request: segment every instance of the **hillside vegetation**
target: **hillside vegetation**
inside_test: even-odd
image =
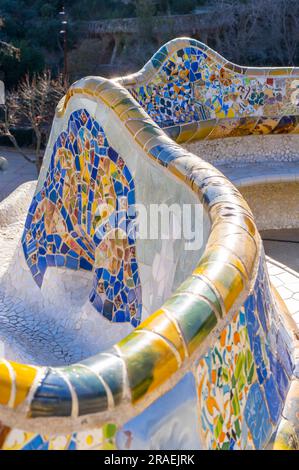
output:
[[[152,16],[187,14],[211,7],[211,23],[217,11],[217,18],[229,15],[229,25],[216,31],[208,41],[209,45],[232,61],[250,65],[299,65],[299,0],[139,0],[45,0],[0,0],[0,18],[3,18],[3,25],[0,29],[0,41],[17,47],[20,52],[20,59],[15,55],[3,54],[0,47],[0,67],[8,87],[14,87],[26,73],[42,72],[46,68],[51,69],[54,75],[61,71],[63,64],[63,53],[61,41],[59,12],[63,3],[68,15],[68,44],[72,72],[71,79],[90,73],[103,73],[100,65],[106,63],[112,52],[113,44],[103,39],[89,38],[82,28],[82,21],[121,18],[139,17],[145,26],[140,32],[137,38],[123,38],[122,54],[115,57],[113,73],[119,73],[124,64],[129,64],[133,72],[138,69],[160,45],[161,39],[152,37],[148,19]],[[175,37],[176,31],[170,31],[165,40]],[[228,14],[227,6],[231,7]]]

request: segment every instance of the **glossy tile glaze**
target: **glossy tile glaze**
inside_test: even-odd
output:
[[[122,433],[126,423],[135,416],[159,401],[164,394],[175,388],[190,370],[194,373],[198,399],[198,441],[203,448],[264,448],[274,443],[274,448],[291,447],[296,440],[293,413],[284,414],[285,423],[282,419],[282,410],[294,397],[296,347],[295,336],[288,333],[287,312],[271,288],[260,240],[250,209],[236,188],[215,168],[175,144],[157,125],[181,124],[191,117],[194,132],[188,133],[188,139],[198,137],[200,119],[226,118],[232,108],[238,115],[242,106],[237,109],[229,101],[243,83],[229,83],[232,78],[229,72],[244,76],[263,76],[292,75],[292,69],[242,69],[227,63],[225,71],[217,63],[225,60],[193,40],[180,39],[165,45],[140,74],[117,80],[131,90],[126,90],[114,81],[91,77],[79,81],[72,86],[58,108],[54,126],[59,126],[59,121],[71,105],[82,118],[82,109],[87,121],[101,134],[101,123],[93,121],[91,109],[95,104],[112,112],[118,133],[129,132],[133,143],[139,148],[140,158],[148,158],[188,186],[204,205],[211,219],[211,230],[205,251],[196,268],[173,295],[161,307],[110,350],[71,366],[57,368],[20,365],[3,359],[0,364],[0,417],[4,424],[0,440],[4,448],[80,448],[114,446],[116,433]],[[40,230],[48,246],[51,229],[37,227],[41,219],[33,215],[44,191],[46,199],[51,199],[51,184],[55,184],[58,192],[64,187],[56,169],[62,166],[67,151],[66,140],[72,138],[70,127],[65,139],[52,153],[59,156],[55,169],[43,168],[27,226],[24,238],[25,255],[31,241],[37,239],[35,231]],[[152,88],[145,94],[141,89],[162,66],[164,80],[178,75],[182,92],[182,115],[166,114],[174,119],[171,123],[164,119],[162,96],[166,88],[158,87],[159,100],[157,107],[150,106]],[[203,85],[211,96],[209,115],[206,103],[190,109],[188,82],[201,81],[199,66],[190,64],[198,62],[207,75]],[[250,95],[244,115],[256,123],[265,112],[265,102]],[[222,86],[227,87],[228,108],[213,99],[219,91],[218,79],[210,80],[212,71],[223,79]],[[261,94],[260,83],[264,83],[273,99],[278,97],[280,82],[261,82],[255,77],[257,95]],[[81,225],[83,237],[94,235],[98,231],[87,218]],[[83,140],[86,157],[76,171],[81,172],[85,161],[92,161],[92,147]],[[170,78],[171,100],[177,107],[181,99]],[[83,210],[93,218],[96,214],[88,207],[89,199],[78,197]],[[171,135],[177,135],[179,141],[184,140],[182,128],[172,127]],[[109,154],[109,145],[104,136],[100,147]],[[70,204],[68,210],[78,221],[80,212],[74,214],[74,204]],[[68,236],[70,231],[63,225],[60,238]],[[53,255],[47,251],[38,253],[37,259]],[[267,104],[274,112],[278,107],[270,100]],[[131,93],[139,99],[146,111],[132,98]],[[124,178],[124,165],[118,173],[120,180]],[[80,175],[80,184],[91,175]],[[57,440],[48,437],[53,433],[61,435]],[[43,260],[39,266],[41,275],[45,264]],[[88,251],[84,249],[80,254],[83,259]],[[208,135],[215,126],[210,122]],[[248,78],[248,87],[253,86],[252,79]],[[75,191],[77,181],[69,186]],[[277,427],[283,429],[274,437]],[[67,264],[67,253],[62,261]],[[283,439],[291,433],[292,439]],[[96,276],[95,289],[100,276]],[[278,108],[284,113],[286,108]]]
[[[94,271],[94,284],[90,296],[90,301],[103,316],[111,321],[120,322],[131,322],[135,328],[140,322],[142,304],[140,281],[136,257],[135,236],[133,221],[137,217],[134,210],[135,188],[133,177],[121,157],[110,147],[104,132],[86,110],[78,110],[71,115],[67,131],[60,134],[54,146],[50,164],[43,187],[35,195],[29,210],[22,242],[26,260],[36,283],[41,287],[47,267],[63,267],[74,270]]]
[[[218,449],[256,449],[265,448],[280,421],[290,381],[293,375],[294,366],[290,344],[285,341],[279,328],[279,311],[276,303],[272,301],[263,259],[260,266],[254,290],[232,321],[222,332],[218,340],[200,360],[198,364],[197,376],[199,396],[201,426],[207,448]]]

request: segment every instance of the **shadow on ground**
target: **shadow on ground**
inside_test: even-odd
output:
[[[266,254],[272,258],[294,270],[299,272],[299,229],[286,229],[282,230],[271,230],[261,231],[261,236],[263,240]]]

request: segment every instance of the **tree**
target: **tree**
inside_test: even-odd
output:
[[[0,41],[0,55],[6,55],[10,56],[19,57],[19,50],[10,44],[7,43],[3,41]]]
[[[3,58],[8,57],[14,57],[18,59],[20,58],[20,53],[19,49],[18,49],[12,45],[4,41],[0,40],[0,66],[2,66]],[[0,16],[0,29],[2,29],[4,25],[4,20]]]
[[[138,19],[139,25],[139,39],[142,41],[147,41],[151,40],[152,35],[153,23],[153,18],[156,13],[156,2],[153,0],[136,0],[136,15]]]
[[[5,122],[0,125],[0,133],[8,137],[19,152],[28,160],[33,163],[20,148],[16,140],[11,131],[12,127],[20,125],[32,128],[34,132],[36,141],[35,146],[35,163],[39,174],[43,159],[42,148],[43,139],[48,137],[56,106],[58,102],[66,92],[66,87],[62,76],[61,75],[54,79],[48,70],[39,75],[35,74],[32,78],[27,74],[20,83],[16,90],[9,93],[7,99],[7,113]]]
[[[225,18],[227,25],[218,28],[209,44],[229,59],[240,64],[263,66],[268,65],[277,66],[296,65],[299,59],[299,0],[242,0],[214,0],[214,5],[217,9],[217,18]]]
[[[12,131],[13,128],[18,125],[19,120],[18,105],[19,107],[18,97],[16,92],[9,92],[6,97],[6,106],[4,120],[0,122],[0,136],[7,137],[16,149],[27,161],[31,163],[35,163],[35,160],[33,160],[29,157],[26,154],[19,145]]]

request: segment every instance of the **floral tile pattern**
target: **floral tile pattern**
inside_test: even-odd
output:
[[[60,134],[54,146],[50,164],[42,189],[35,195],[29,210],[23,237],[23,248],[27,262],[36,283],[41,287],[47,267],[53,267],[91,271],[95,269],[94,285],[89,299],[99,313],[112,322],[131,322],[135,327],[140,323],[142,306],[140,281],[136,256],[134,221],[135,185],[129,170],[120,156],[110,147],[102,127],[84,110],[78,110],[71,115],[67,131]]]
[[[202,448],[223,449],[255,449],[268,447],[276,430],[281,428],[281,446],[294,437],[295,422],[293,408],[297,395],[293,359],[283,308],[272,291],[259,234],[249,207],[233,185],[211,165],[181,148],[147,118],[128,92],[114,81],[89,76],[73,85],[57,110],[55,125],[65,115],[70,100],[78,106],[69,119],[67,130],[58,136],[45,180],[41,180],[29,210],[22,242],[26,260],[37,285],[42,285],[48,267],[93,271],[95,276],[90,301],[99,312],[112,322],[128,322],[137,327],[108,351],[100,352],[86,360],[63,367],[39,367],[16,363],[4,358],[0,360],[0,404],[29,425],[34,420],[51,418],[70,429],[76,419],[89,424],[97,418],[102,428],[58,437],[54,439],[0,426],[0,441],[3,449],[115,449],[117,427],[107,423],[107,415],[123,424],[136,414],[136,405],[142,413],[155,398],[154,408],[159,415],[159,401],[170,382],[174,389],[176,378],[190,370],[195,376],[198,402],[196,419]],[[145,86],[143,78],[129,90],[161,127],[171,126],[175,133],[190,122],[197,133],[197,122],[227,119],[223,127],[207,125],[202,135],[229,135],[236,117],[239,132],[290,132],[297,126],[298,110],[291,99],[292,69],[276,71],[256,69],[254,73],[233,65],[196,41],[179,39],[162,48],[151,61],[155,73]],[[102,127],[83,106],[82,102],[110,112],[127,130],[129,144],[125,150],[129,153],[131,142],[139,151],[140,158],[155,160],[167,172],[188,186],[204,205],[213,225],[205,252],[194,270],[175,293],[156,311],[139,326],[142,302],[133,223],[131,232],[128,228],[134,220],[135,188],[133,178],[125,163],[110,145]],[[127,448],[135,437],[125,433]],[[175,431],[176,424],[168,429],[170,437]],[[194,393],[194,381],[189,390]],[[172,390],[164,396],[169,399]]]
[[[294,130],[298,123],[298,103],[296,92],[297,85],[292,76],[284,76],[291,73],[291,69],[275,69],[275,74],[269,69],[254,70],[250,74],[250,69],[233,65],[203,44],[195,40],[187,40],[185,46],[170,53],[161,51],[159,62],[157,55],[152,59],[152,65],[155,69],[155,74],[144,83],[133,86],[128,85],[129,90],[137,101],[141,104],[154,121],[164,128],[196,122],[216,120],[218,127],[208,136],[214,138],[228,135],[239,135],[250,132],[260,134],[287,132]],[[175,131],[170,129],[171,134]]]
[[[12,430],[7,436],[2,447],[2,450],[82,450],[116,450],[115,440],[117,428],[114,424],[108,424],[100,428],[85,432],[80,432],[69,435],[63,435],[50,438],[44,434],[43,436],[18,430]]]
[[[217,449],[260,449],[266,446],[281,419],[283,406],[287,392],[291,382],[293,367],[289,352],[289,346],[280,336],[278,316],[274,305],[269,303],[270,299],[269,285],[266,281],[266,276],[262,262],[254,289],[239,312],[235,315],[232,321],[223,331],[215,344],[199,362],[197,372],[198,390],[200,409],[200,421],[204,442],[208,448]],[[286,357],[287,361],[283,365],[282,357]]]

